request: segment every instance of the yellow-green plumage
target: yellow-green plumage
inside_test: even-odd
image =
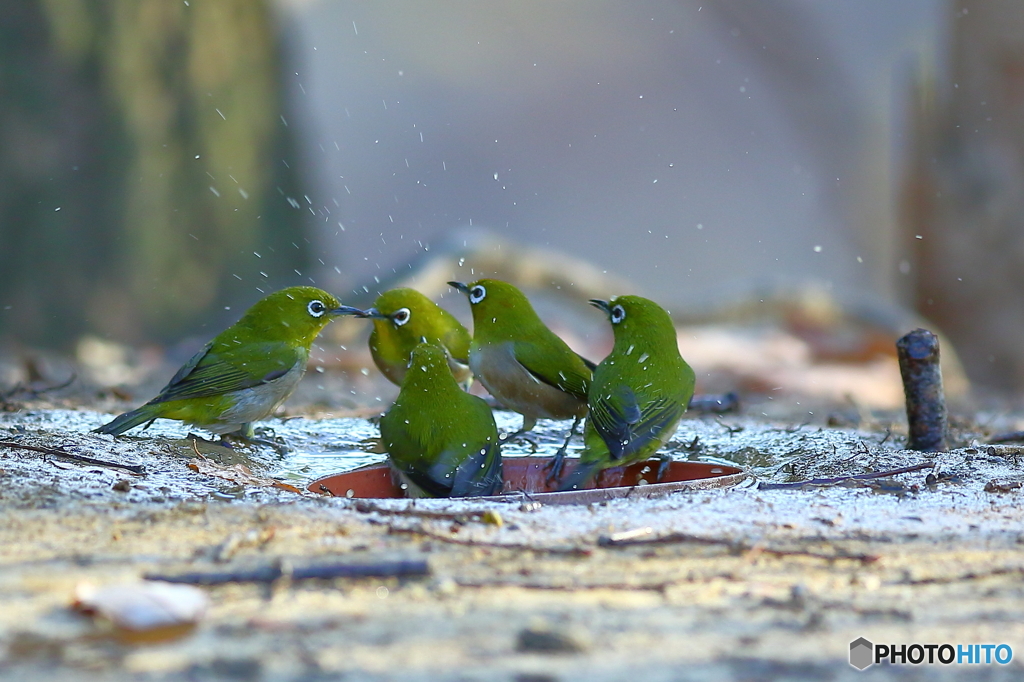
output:
[[[473,338],[470,348],[469,363],[474,375],[502,406],[524,415],[521,432],[532,430],[538,419],[575,419],[569,435],[552,460],[550,467],[552,478],[559,478],[566,448],[581,420],[587,413],[587,395],[594,365],[577,354],[543,323],[524,294],[516,287],[506,282],[492,279],[482,279],[472,283],[448,282],[468,295],[474,322]]]
[[[398,288],[382,293],[376,300],[372,308],[365,310],[342,306],[343,312],[361,317],[372,318],[374,327],[369,339],[369,348],[376,366],[392,383],[401,386],[413,347],[423,341],[444,347],[449,355],[449,366],[457,382],[469,386],[472,374],[468,366],[470,334],[456,318],[418,291],[408,288]]]
[[[245,436],[252,436],[252,422],[265,418],[291,395],[305,371],[311,344],[325,325],[338,314],[338,300],[328,293],[314,287],[300,286],[287,288],[270,294],[252,306],[239,321],[218,335],[184,365],[154,399],[98,428],[96,432],[118,435],[136,426],[160,418],[180,420],[218,434],[238,432]]]
[[[673,435],[694,391],[695,374],[678,352],[676,332],[668,313],[652,301],[638,296],[620,296],[607,302],[594,299],[591,303],[607,312],[613,327],[614,343],[612,353],[595,368],[588,399],[590,410],[584,432],[584,448],[578,465],[560,486],[564,490],[581,487],[602,469],[630,464],[653,456]]]
[[[497,429],[489,407],[483,400],[460,389],[449,369],[446,350],[434,345],[422,343],[413,348],[407,373],[396,401],[380,421],[381,436],[391,464],[415,496],[442,497],[466,497],[497,494],[502,488],[502,470]]]
[[[469,295],[474,323],[473,339],[470,346],[469,363],[474,375],[502,405],[524,416],[523,432],[532,429],[538,418],[563,419],[585,416],[587,409],[586,398],[593,367],[572,350],[542,322],[523,293],[509,283],[491,279],[483,279],[471,284],[448,282]]]

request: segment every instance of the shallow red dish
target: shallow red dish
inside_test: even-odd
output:
[[[541,457],[503,457],[505,491],[502,495],[475,499],[492,500],[521,500],[525,497],[547,504],[583,504],[622,498],[637,499],[655,497],[682,490],[688,490],[732,487],[748,476],[741,468],[718,464],[673,460],[661,482],[653,483],[660,462],[656,460],[634,464],[627,467],[606,470],[597,485],[592,481],[586,489],[563,492],[557,492],[547,483],[545,466],[549,460]],[[348,472],[326,476],[313,481],[306,488],[312,492],[329,493],[338,497],[361,498],[402,498],[406,496],[385,462],[359,468]],[[566,470],[570,470],[573,462],[569,459]]]

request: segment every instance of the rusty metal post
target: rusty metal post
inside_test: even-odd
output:
[[[908,449],[924,451],[946,451],[947,413],[939,360],[940,356],[938,336],[926,329],[917,329],[901,337],[896,343],[899,363],[904,389],[909,430]]]

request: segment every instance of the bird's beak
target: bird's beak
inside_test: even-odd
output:
[[[369,311],[365,311],[361,309],[349,306],[342,305],[335,309],[330,311],[330,315],[351,315],[360,318],[370,317]]]
[[[378,319],[391,319],[389,315],[382,313],[375,307],[371,307],[363,312],[363,317]]]
[[[466,283],[455,281],[449,281],[448,284],[459,291],[465,294],[469,294],[469,287]]]
[[[611,312],[611,306],[609,302],[604,300],[598,299],[590,299],[589,301],[591,305],[602,310],[605,314],[610,316]]]

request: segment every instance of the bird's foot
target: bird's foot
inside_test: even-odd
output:
[[[239,444],[243,445],[268,447],[272,449],[280,455],[288,454],[291,450],[283,438],[273,436],[269,438],[256,437],[256,435],[248,435],[237,433],[222,434],[219,444],[230,449],[235,449],[234,445]]]
[[[251,442],[263,445],[272,448],[280,454],[287,454],[291,449],[284,437],[276,435],[275,431],[269,427],[261,427],[254,430],[254,434],[250,439]]]
[[[208,445],[224,447],[229,449],[233,449],[230,444],[224,442],[223,439],[217,440],[211,440],[190,431],[186,436],[186,440],[191,441],[197,441]]]
[[[513,441],[521,441],[529,444],[531,453],[535,455],[538,449],[538,444],[530,438],[526,436],[527,430],[520,430],[505,436],[501,441],[503,445]]]
[[[566,452],[566,447],[561,447],[543,468],[548,472],[545,480],[549,484],[556,484],[560,483],[565,463],[564,461]]]
[[[549,474],[546,480],[549,484],[553,482],[560,483],[564,465],[564,461],[567,449],[579,426],[581,418],[577,416],[567,437],[546,468],[549,469]]]

